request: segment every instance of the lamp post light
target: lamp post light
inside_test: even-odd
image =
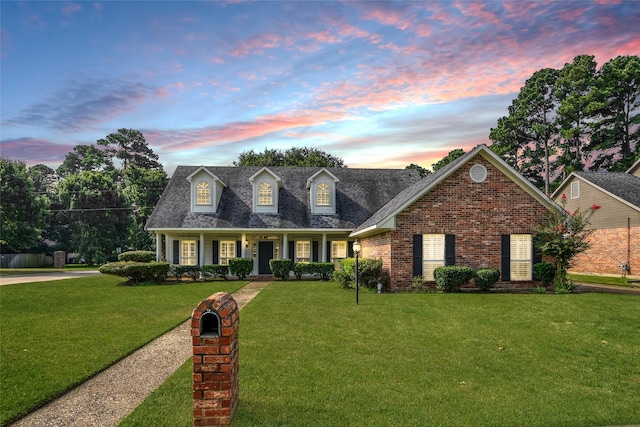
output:
[[[356,239],[352,246],[354,254],[355,254],[355,278],[356,300],[356,304],[360,303],[359,302],[359,266],[358,261],[359,257],[359,253],[361,249],[361,246],[357,239]]]

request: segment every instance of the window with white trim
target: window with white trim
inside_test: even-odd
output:
[[[575,199],[580,197],[580,182],[578,181],[576,181],[571,183],[571,199]]]
[[[296,251],[295,255],[298,262],[311,262],[311,246],[310,241],[296,241]]]
[[[181,243],[181,256],[180,261],[181,265],[197,265],[197,252],[196,247],[197,249],[197,244],[195,240],[182,240]]]
[[[331,252],[333,260],[334,259],[342,259],[347,257],[347,242],[345,241],[335,241],[331,242],[332,247]]]
[[[532,266],[532,238],[530,234],[510,234],[510,279],[514,281],[526,281],[531,280]]]
[[[434,281],[434,270],[438,267],[445,266],[445,234],[423,234],[423,248],[422,252],[423,256],[423,279],[426,281]]]
[[[327,183],[321,182],[323,183],[318,184],[317,188],[316,199],[316,204],[320,206],[330,206],[330,187]]]
[[[258,205],[273,205],[273,189],[271,184],[267,182],[263,182],[259,184],[258,193]]]
[[[230,258],[236,257],[236,241],[220,241],[220,265],[227,265]]]
[[[200,181],[196,187],[196,205],[211,205],[211,187],[209,183],[205,181]]]

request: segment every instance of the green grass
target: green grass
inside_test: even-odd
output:
[[[619,277],[605,276],[595,275],[573,274],[569,274],[569,276],[573,281],[578,282],[598,284],[608,285],[625,286],[634,286],[628,283],[628,279],[623,277]]]
[[[36,408],[107,367],[190,317],[192,310],[203,299],[217,291],[234,291],[247,282],[211,282],[156,286],[116,286],[122,278],[101,275],[78,279],[0,286],[0,326],[1,330],[0,347],[0,425],[5,423]]]
[[[240,324],[240,403],[234,418],[234,426],[400,426],[425,425],[452,426],[575,426],[640,424],[640,370],[638,322],[640,315],[640,298],[635,295],[593,293],[566,295],[506,294],[386,294],[360,293],[360,305],[356,306],[353,293],[322,282],[273,282],[242,310]],[[191,426],[191,364],[190,360],[120,425],[125,426]]]

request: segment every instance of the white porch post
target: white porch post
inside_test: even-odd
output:
[[[200,266],[204,265],[204,254],[205,250],[204,241],[204,233],[201,233],[200,236],[200,243],[199,260],[199,264]]]
[[[242,248],[241,253],[243,258],[247,258],[247,249],[248,251],[247,242],[247,238],[246,233],[243,232],[241,236],[241,242]]]
[[[156,241],[156,261],[159,262],[161,261],[162,247],[161,249],[162,235],[158,233],[155,233]]]
[[[326,258],[327,248],[327,237],[326,233],[323,233],[322,236],[322,245],[321,254],[321,262],[327,262]]]
[[[283,235],[283,243],[282,254],[282,258],[285,259],[289,258],[288,249],[288,235],[289,234],[285,233]]]

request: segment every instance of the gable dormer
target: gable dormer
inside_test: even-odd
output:
[[[336,187],[339,179],[325,168],[323,168],[307,179],[307,189],[309,189],[311,213],[313,214],[336,215]]]
[[[264,167],[251,177],[248,179],[252,185],[253,189],[253,213],[269,213],[278,214],[278,205],[279,189],[281,186],[281,178],[266,167]]]
[[[191,212],[198,213],[215,213],[218,208],[222,192],[226,184],[204,167],[200,167],[193,173],[186,178],[190,182],[191,206]]]

